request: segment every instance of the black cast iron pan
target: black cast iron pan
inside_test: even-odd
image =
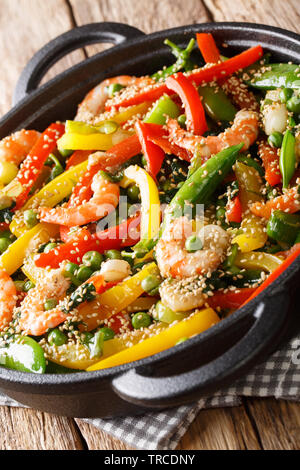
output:
[[[27,374],[0,368],[0,389],[9,396],[24,404],[38,409],[63,415],[79,417],[104,417],[142,413],[146,409],[158,409],[190,402],[204,395],[209,394],[231,383],[268,354],[281,342],[291,320],[295,315],[295,305],[299,297],[295,289],[300,277],[300,257],[274,282],[274,283],[247,305],[206,332],[164,352],[137,362],[107,370],[90,373],[77,373],[66,375],[41,375]],[[292,61],[300,64],[300,36],[280,29],[261,25],[241,23],[224,23],[191,25],[146,35],[135,28],[117,23],[99,23],[76,28],[52,41],[37,53],[26,67],[17,85],[14,97],[14,108],[0,120],[0,139],[22,127],[42,130],[52,121],[72,118],[78,104],[90,89],[107,77],[122,74],[142,75],[156,71],[164,65],[172,62],[172,56],[162,41],[167,37],[176,43],[183,45],[197,32],[212,32],[217,43],[224,55],[232,55],[260,43],[266,52],[270,51],[276,61]],[[39,88],[39,83],[49,68],[60,58],[75,49],[95,42],[109,42],[116,46],[71,68]],[[223,42],[228,43],[228,48],[223,48]]]

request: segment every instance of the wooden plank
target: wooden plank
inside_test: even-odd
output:
[[[27,409],[19,408],[0,407],[0,450],[80,450],[84,449],[80,434],[77,429],[72,419],[60,417],[37,411]]]
[[[269,398],[267,399],[248,399],[247,402],[253,420],[259,434],[262,445],[265,450],[298,450],[300,447],[300,406],[296,403]]]
[[[257,450],[261,449],[253,428],[243,406],[237,407],[220,409],[202,410],[197,417],[181,440],[178,449],[195,450]]]
[[[0,100],[0,116],[10,109],[13,91],[22,70],[28,61],[37,50],[43,46],[49,41],[58,35],[73,27],[73,24],[69,9],[65,0],[53,0],[49,1],[29,0],[1,0],[0,7],[0,42],[1,46],[0,51],[1,75]],[[74,52],[55,66],[52,69],[46,77],[49,78],[68,67],[84,59],[84,54],[82,50]]]
[[[125,0],[84,0],[70,0],[74,13],[74,17],[78,25],[94,22],[108,21],[125,23],[136,27],[146,33],[157,31],[168,28],[194,23],[210,21],[201,0],[189,0],[183,4],[181,0],[153,0],[149,1]],[[94,45],[87,48],[88,54],[91,55],[103,50],[103,46]]]
[[[214,21],[237,21],[259,23],[276,26],[277,26],[300,33],[300,15],[299,0],[289,0],[284,2],[281,0],[266,0],[262,1],[252,0],[203,0],[211,16]]]

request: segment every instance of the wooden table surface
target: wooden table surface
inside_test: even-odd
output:
[[[147,33],[163,29],[187,24],[217,21],[241,21],[261,23],[278,26],[300,33],[300,0],[214,0],[25,0],[0,0],[0,61],[1,65],[0,86],[0,116],[10,109],[12,93],[19,75],[26,63],[37,50],[54,37],[76,26],[92,22],[111,21],[123,22],[137,27]],[[300,441],[300,406],[292,402],[278,401],[271,399],[244,399],[241,407],[202,411],[180,442],[178,449],[299,449]],[[0,449],[42,449],[53,450],[110,449],[130,449],[121,442],[79,420],[61,417],[36,411],[18,408],[0,407]],[[54,66],[47,76],[49,78],[73,64],[101,50],[101,46],[94,45],[74,52]]]

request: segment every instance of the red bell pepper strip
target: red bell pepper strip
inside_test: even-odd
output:
[[[276,148],[271,147],[266,141],[260,141],[258,148],[258,153],[263,162],[265,170],[265,178],[268,183],[272,186],[274,186],[282,182],[282,179],[279,167],[279,156]]]
[[[75,166],[87,160],[88,157],[92,152],[88,150],[77,150],[71,155],[67,162],[66,166],[66,170],[68,170],[74,166]]]
[[[226,293],[222,290],[215,292],[213,296],[208,298],[207,302],[211,308],[216,309],[219,307],[222,309],[236,309],[240,307],[250,296],[254,294],[257,288],[241,288],[234,291],[227,291]]]
[[[216,45],[213,37],[211,33],[197,33],[196,36],[198,46],[201,53],[206,63],[217,63],[220,59],[220,53]]]
[[[182,101],[185,109],[186,119],[187,128],[195,134],[202,135],[208,130],[206,121],[204,108],[203,108],[201,99],[195,87],[183,73],[179,72],[176,75],[168,77],[166,80],[166,84],[168,88],[178,94]]]
[[[53,123],[45,130],[31,150],[22,164],[15,180],[20,183],[22,187],[22,192],[15,198],[16,205],[14,210],[21,208],[25,203],[28,196],[43,168],[44,164],[51,153],[56,149],[57,141],[65,132],[65,127],[63,124]]]
[[[242,219],[242,207],[241,202],[239,196],[235,196],[232,200],[228,202],[226,210],[226,217],[229,223],[230,222],[241,223]]]
[[[216,64],[211,67],[203,68],[192,71],[185,74],[189,81],[193,82],[197,85],[221,79],[231,75],[239,70],[251,65],[262,57],[263,53],[263,48],[259,45],[246,50],[224,62]],[[128,98],[120,99],[117,103],[113,103],[108,102],[106,106],[106,110],[110,110],[114,106],[115,108],[126,107],[141,103],[145,101],[153,102],[159,98],[165,93],[170,94],[170,91],[165,83],[161,84],[153,85],[148,89],[138,92],[133,96]]]
[[[169,141],[169,135],[167,130],[162,126],[158,124],[151,123],[147,123],[147,135],[149,140],[160,147],[167,154],[173,154],[186,161],[190,162],[193,156],[191,153],[184,149]]]
[[[292,263],[300,254],[300,244],[297,244],[296,247],[292,253],[284,260],[282,264],[275,269],[267,278],[256,290],[243,304],[243,306],[248,303],[248,302],[254,298],[266,288],[282,274]]]
[[[149,129],[153,131],[153,124],[150,124],[139,121],[135,122],[135,127],[139,141],[141,145],[142,151],[146,159],[147,163],[147,171],[155,178],[161,168],[165,155],[164,151],[158,146],[152,142],[148,139],[149,135]]]
[[[118,226],[93,234],[86,228],[80,229],[74,232],[72,238],[70,232],[67,242],[58,246],[47,253],[36,254],[34,260],[37,267],[43,267],[58,268],[61,263],[65,260],[76,263],[80,263],[85,253],[89,251],[95,251],[102,253],[109,249],[120,249],[127,246],[135,245],[139,240],[139,232],[136,228],[140,221],[140,215],[138,214]]]
[[[160,147],[166,154],[172,154],[185,161],[190,162],[192,158],[192,156],[190,152],[185,149],[184,149],[169,141],[167,134],[166,136],[152,136],[154,137],[149,136],[149,140]]]
[[[74,188],[68,204],[68,206],[79,206],[83,201],[91,199],[92,194],[91,185],[94,177],[99,170],[105,170],[109,167],[110,168],[116,167],[124,163],[134,156],[141,152],[141,146],[137,136],[133,135],[112,147],[106,152],[104,159],[97,163],[91,165],[89,169]]]
[[[123,247],[132,246],[138,242],[140,237],[140,232],[139,228],[141,217],[140,212],[134,216],[121,223],[119,226],[111,227],[103,231],[96,231],[95,236],[97,240],[101,242],[101,250],[105,251],[109,249],[119,249]]]
[[[87,251],[100,251],[100,242],[90,233],[88,229],[84,228],[75,232],[72,238],[67,243],[58,245],[55,249],[51,250],[47,253],[42,253],[35,255],[34,260],[37,267],[43,267],[58,268],[61,263],[65,260],[76,263],[80,263],[83,256]]]

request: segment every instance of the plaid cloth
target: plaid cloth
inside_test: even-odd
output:
[[[240,404],[242,396],[266,397],[271,396],[277,398],[300,401],[300,335],[298,334],[282,348],[269,357],[267,361],[255,367],[251,372],[228,388],[217,393],[211,397],[203,398],[194,404],[159,412],[153,412],[137,417],[118,418],[109,420],[99,419],[89,419],[85,421],[121,440],[132,447],[145,450],[174,450],[181,438],[201,409],[229,406],[236,406]],[[0,393],[0,405],[21,406]]]

